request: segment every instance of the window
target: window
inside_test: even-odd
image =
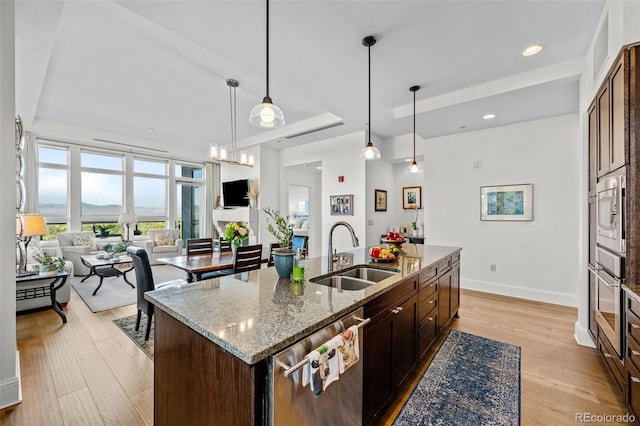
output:
[[[67,148],[43,145],[38,145],[38,152],[39,165],[38,170],[38,203],[40,213],[46,218],[49,234],[41,238],[44,240],[55,240],[58,232],[66,232],[68,219],[68,198],[69,176],[69,153]]]
[[[165,222],[168,218],[167,208],[168,208],[167,196],[168,192],[168,162],[146,159],[134,158],[133,188],[134,210],[136,214],[139,222],[156,222],[160,220]],[[148,232],[149,227],[144,226],[143,229]],[[167,225],[163,223],[161,229]]]
[[[81,213],[83,222],[108,221],[117,222],[119,215],[123,210],[124,157],[82,151],[81,156]]]

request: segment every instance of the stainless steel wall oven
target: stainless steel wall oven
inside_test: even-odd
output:
[[[596,209],[597,225],[595,260],[595,266],[590,265],[589,269],[596,283],[595,287],[596,293],[596,321],[620,357],[623,353],[623,314],[622,291],[621,287],[624,282],[625,272],[625,253],[626,249],[625,238],[625,184],[626,168],[623,167],[600,180],[597,184],[597,205]]]

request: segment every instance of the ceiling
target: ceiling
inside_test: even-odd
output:
[[[265,96],[265,1],[152,1],[16,1],[16,110],[24,119],[27,130],[37,130],[56,124],[94,129],[97,134],[105,132],[207,150],[209,143],[227,144],[231,139],[228,77],[241,82],[237,92],[237,136],[239,148],[262,144],[279,149],[365,129],[367,119],[367,48],[360,43],[364,36],[373,35],[379,40],[372,48],[372,132],[383,139],[412,132],[412,85],[418,85],[416,126],[419,137],[427,138],[575,112],[579,104],[578,79],[605,1],[527,1],[513,0],[491,1],[288,1],[272,0],[270,15],[270,95],[284,113],[288,125],[278,130],[257,129],[248,123],[249,110]],[[522,57],[521,50],[532,44],[543,44],[544,50],[536,56]],[[339,123],[336,127],[292,138],[296,134]],[[494,120],[481,119],[486,112],[498,115]]]

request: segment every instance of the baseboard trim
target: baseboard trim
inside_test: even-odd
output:
[[[573,307],[578,307],[578,295],[544,290],[512,286],[498,283],[467,279],[461,278],[461,288],[520,298],[537,301]]]
[[[16,350],[16,365],[15,376],[0,381],[0,410],[17,404],[22,402],[22,393],[20,375],[20,365],[19,352]]]
[[[576,321],[574,325],[574,338],[578,344],[591,348],[595,348],[596,346],[590,333],[587,328],[583,327],[579,321]]]

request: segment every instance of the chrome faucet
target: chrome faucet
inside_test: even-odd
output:
[[[341,225],[346,227],[350,231],[352,239],[353,245],[355,247],[359,246],[359,241],[352,226],[348,223],[343,221],[339,221],[334,224],[331,228],[329,233],[328,250],[328,272],[333,271],[333,261],[334,263],[332,242],[333,232],[336,227]]]

